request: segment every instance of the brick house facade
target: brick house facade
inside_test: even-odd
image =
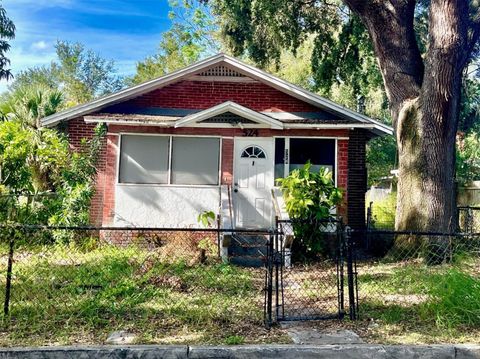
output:
[[[123,225],[136,226],[193,226],[196,215],[202,210],[213,209],[224,217],[237,217],[223,221],[249,227],[252,213],[266,220],[255,225],[266,226],[275,213],[270,202],[275,201],[274,179],[294,168],[307,158],[317,166],[328,165],[333,172],[336,184],[345,191],[344,202],[337,210],[353,228],[364,227],[366,182],[365,151],[366,143],[370,138],[392,132],[390,128],[231,58],[221,54],[169,75],[43,119],[44,126],[54,126],[64,122],[72,150],[78,149],[83,138],[90,138],[97,123],[106,123],[107,129],[97,167],[96,191],[91,206],[91,224],[107,226]]]

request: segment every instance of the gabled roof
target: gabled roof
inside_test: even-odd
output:
[[[231,101],[227,101],[218,105],[196,113],[187,116],[179,120],[175,124],[175,128],[180,127],[184,127],[190,124],[197,123],[212,117],[229,112],[257,123],[267,125],[273,129],[283,129],[283,123],[259,112],[255,111]]]
[[[354,120],[367,125],[368,124],[372,132],[380,135],[394,133],[392,128],[357,112],[348,109],[318,95],[290,83],[227,55],[221,53],[166,75],[94,100],[85,104],[79,105],[44,118],[41,121],[42,125],[47,127],[53,126],[62,121],[66,121],[81,116],[91,114],[105,108],[136,97],[156,89],[161,88],[209,69],[215,66],[224,65],[238,72],[272,87],[291,96],[311,104],[326,111],[334,114],[343,119]]]

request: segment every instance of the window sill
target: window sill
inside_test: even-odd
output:
[[[157,184],[151,183],[153,184],[137,183],[117,183],[116,186],[125,187],[154,187],[175,188],[220,188],[221,185],[199,185],[167,184]]]

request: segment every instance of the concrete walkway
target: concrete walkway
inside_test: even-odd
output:
[[[62,359],[70,358],[81,359],[99,358],[120,359],[156,359],[160,358],[171,359],[209,358],[242,359],[251,358],[255,359],[266,358],[279,359],[284,358],[307,359],[319,358],[350,359],[422,358],[435,359],[480,359],[480,345],[445,345],[413,346],[399,345],[392,346],[364,344],[347,344],[343,345],[255,345],[229,346],[132,346],[62,347],[26,348],[6,348],[0,349],[0,359],[41,359],[45,358]]]

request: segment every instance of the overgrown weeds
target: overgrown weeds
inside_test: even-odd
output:
[[[71,246],[55,245],[19,250],[15,254],[10,316],[3,320],[0,338],[0,345],[50,345],[84,343],[94,344],[102,343],[111,331],[122,330],[134,331],[140,343],[225,343],[235,341],[239,338],[248,343],[268,340],[276,336],[277,332],[267,332],[263,327],[263,270],[244,269],[213,261],[202,264],[190,264],[184,260],[163,261],[156,253],[134,245],[124,247],[102,244],[89,251]],[[0,275],[0,303],[4,301],[5,276]],[[2,267],[5,261],[3,256],[0,260]],[[237,337],[233,340],[233,332]]]

